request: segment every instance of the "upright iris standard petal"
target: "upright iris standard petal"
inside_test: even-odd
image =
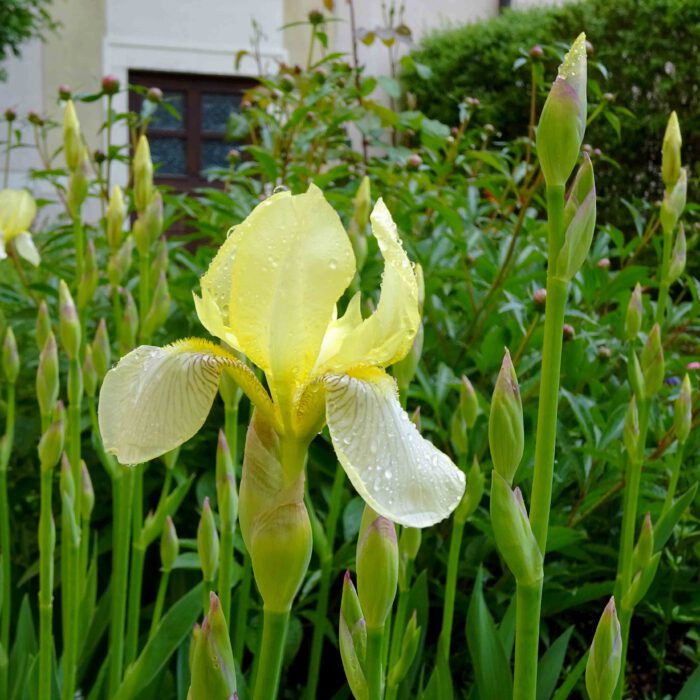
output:
[[[423,438],[399,404],[394,381],[382,371],[374,369],[364,372],[362,378],[347,376],[330,376],[327,380],[326,401],[328,426],[336,453],[354,487],[370,507],[380,514],[406,527],[428,527],[447,517],[460,501],[465,489],[465,476],[448,457]]]
[[[320,371],[340,372],[356,366],[387,366],[401,360],[410,350],[420,323],[417,280],[411,264],[401,244],[396,226],[386,206],[380,198],[370,217],[373,231],[385,262],[380,297],[376,310],[371,316],[355,326],[349,323],[345,324],[345,338],[335,338],[336,353],[321,359]]]
[[[132,464],[147,461],[173,449],[192,437],[204,423],[216,395],[221,374],[227,367],[236,371],[236,378],[253,401],[260,404],[269,411],[269,398],[249,368],[217,346],[206,341],[189,339],[161,348],[150,346],[141,346],[128,354],[105,376],[99,403],[99,425],[105,449],[116,456],[121,463]]]
[[[231,272],[230,320],[232,329],[244,353],[267,373],[273,393],[285,412],[296,386],[303,384],[309,377],[315,364],[325,332],[337,301],[355,274],[355,263],[351,245],[339,217],[313,184],[305,194],[294,196],[287,192],[277,194],[262,202],[236,230],[236,250]]]

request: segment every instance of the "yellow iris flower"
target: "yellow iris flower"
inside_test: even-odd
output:
[[[0,260],[7,257],[6,247],[12,240],[16,251],[19,255],[35,266],[39,266],[40,258],[39,253],[28,230],[36,216],[37,206],[31,195],[25,190],[3,189],[0,193]]]
[[[290,481],[303,469],[307,446],[327,421],[335,452],[356,490],[374,511],[408,527],[426,527],[447,517],[463,497],[466,477],[445,455],[422,437],[399,404],[395,382],[383,369],[403,358],[410,350],[420,322],[417,279],[390,214],[380,198],[369,219],[385,263],[379,302],[372,316],[362,318],[359,293],[353,297],[342,317],[337,315],[336,304],[355,276],[355,260],[350,240],[337,214],[313,184],[305,194],[276,193],[258,205],[243,223],[233,229],[201,280],[202,298],[195,296],[196,312],[208,332],[245,355],[264,372],[270,392],[260,384],[250,368],[220,346],[201,339],[182,340],[165,347],[141,346],[124,357],[106,376],[100,396],[99,417],[105,448],[125,464],[141,463],[168,451],[192,437],[204,423],[216,394],[221,373],[228,370],[251,400],[258,412],[280,434],[285,470]]]

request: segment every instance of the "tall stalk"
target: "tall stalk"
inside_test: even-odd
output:
[[[52,631],[53,609],[53,591],[55,536],[55,528],[51,505],[52,499],[53,472],[51,468],[45,468],[42,464],[41,481],[39,535],[40,573],[39,608],[40,614],[39,688],[39,700],[51,700],[52,696],[51,688],[53,651],[53,635]]]
[[[263,631],[259,656],[256,663],[257,669],[255,675],[255,688],[252,700],[276,700],[280,681],[284,649],[290,616],[290,612],[275,612],[263,610]]]
[[[367,628],[367,635],[366,667],[367,683],[369,692],[368,696],[369,700],[381,700],[383,696],[382,690],[382,678],[383,674],[382,669],[383,653],[382,649],[384,636],[384,628]]]

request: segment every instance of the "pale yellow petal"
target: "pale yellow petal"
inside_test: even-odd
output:
[[[0,228],[4,234],[4,238],[6,242],[29,229],[36,215],[37,209],[36,203],[30,194],[25,190],[3,189],[0,193]]]
[[[420,322],[418,286],[414,270],[402,246],[395,223],[381,198],[375,206],[370,218],[373,232],[378,242],[385,264],[380,296],[376,311],[344,337],[336,353],[319,366],[319,371],[341,372],[356,366],[387,366],[401,360],[410,350]]]
[[[427,527],[448,517],[460,502],[465,489],[465,476],[447,456],[422,437],[399,403],[394,381],[380,369],[364,372],[363,378],[335,374],[327,379],[326,402],[327,421],[335,451],[352,484],[367,504],[379,514],[407,527]]]
[[[230,301],[231,326],[243,352],[266,372],[275,398],[283,405],[290,400],[289,392],[306,381],[312,372],[335,304],[352,279],[355,271],[354,257],[349,239],[338,216],[318,188],[312,185],[305,194],[293,196],[289,192],[280,193],[262,202],[236,230],[236,248],[232,271],[232,287]]]
[[[14,239],[14,245],[18,254],[26,260],[36,267],[40,264],[40,255],[29,232],[26,231],[18,234]]]
[[[196,434],[206,419],[216,395],[221,374],[225,369],[231,371],[243,390],[258,402],[266,413],[270,412],[269,398],[248,367],[213,343],[197,339],[187,339],[165,347],[141,346],[128,354],[106,374],[100,394],[99,409],[99,425],[105,449],[116,456],[122,464],[134,464],[150,460],[175,448]]]
[[[335,314],[325,333],[317,361],[317,367],[323,367],[328,360],[337,354],[345,338],[363,322],[361,310],[361,295],[358,291],[352,298],[343,316],[337,319],[337,311]]]

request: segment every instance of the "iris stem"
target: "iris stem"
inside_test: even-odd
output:
[[[51,682],[53,674],[52,670],[53,650],[52,622],[53,616],[53,591],[55,536],[55,529],[52,511],[52,501],[53,469],[45,469],[42,464],[41,478],[39,537],[40,567],[40,587],[39,594],[40,628],[39,676],[39,700],[51,700],[52,694]]]
[[[221,536],[218,585],[218,592],[223,613],[230,630],[232,629],[231,620],[231,590],[233,582],[234,538],[236,523],[229,523],[222,512],[221,525]],[[232,463],[236,473],[237,466],[238,401],[232,405],[225,405],[225,425],[224,432],[226,436]]]
[[[76,269],[75,278],[76,290],[81,280],[84,267],[84,249],[85,245],[84,236],[84,231],[80,215],[76,215],[73,220],[73,232],[74,240]]]
[[[128,609],[127,616],[127,628],[125,646],[125,664],[127,668],[136,658],[138,647],[142,584],[145,559],[145,548],[139,537],[135,539],[132,546],[131,565],[129,580]]]
[[[141,344],[147,344],[149,339],[144,331],[144,322],[149,311],[150,295],[150,254],[148,252],[139,255],[139,315],[140,319],[139,334]]]
[[[401,652],[404,631],[406,626],[409,599],[414,567],[414,560],[407,558],[403,577],[399,575],[399,588],[398,601],[396,611],[391,629],[391,636],[388,663],[386,668],[391,669],[398,660]],[[395,700],[398,692],[398,686],[388,685],[386,689],[386,696],[387,700]]]
[[[248,614],[252,581],[252,564],[250,556],[242,543],[243,551],[243,563],[241,581],[239,586],[238,593],[233,641],[234,660],[238,667],[241,667],[243,655],[245,647],[245,640],[248,618]]]
[[[448,559],[447,573],[445,585],[442,626],[439,640],[438,655],[449,665],[450,652],[458,572],[460,552],[466,521],[454,518],[453,522]]]
[[[345,481],[345,473],[342,466],[338,463],[332,485],[325,531],[327,550],[320,563],[321,572],[318,599],[315,614],[315,618],[307,680],[306,696],[310,700],[316,699],[321,664],[332,573],[334,557],[334,547],[337,525],[342,505],[343,488]]]
[[[684,443],[679,443],[673,459],[672,469],[668,487],[662,510],[661,515],[665,515],[671,508],[677,487],[680,474],[680,470],[683,460],[683,455]]]
[[[673,238],[673,233],[672,231],[667,234],[664,232],[662,238],[662,259],[658,270],[659,280],[659,289],[655,317],[655,321],[660,325],[663,323],[667,302],[669,290],[669,285],[667,281],[671,259]]]
[[[284,648],[290,615],[290,611],[282,612],[263,610],[263,632],[255,679],[254,700],[276,700],[280,681]]]
[[[149,641],[154,636],[161,618],[166,594],[170,576],[170,570],[164,570],[161,575],[157,595],[152,617],[151,625],[149,633]]]
[[[366,666],[366,675],[369,692],[369,700],[381,700],[382,696],[382,660],[383,656],[382,649],[384,633],[384,627],[379,628],[367,628],[367,635]]]
[[[527,584],[516,582],[516,624],[514,685],[513,700],[535,700],[537,693],[537,681],[539,638],[539,626],[542,590],[542,579],[536,582]]]

